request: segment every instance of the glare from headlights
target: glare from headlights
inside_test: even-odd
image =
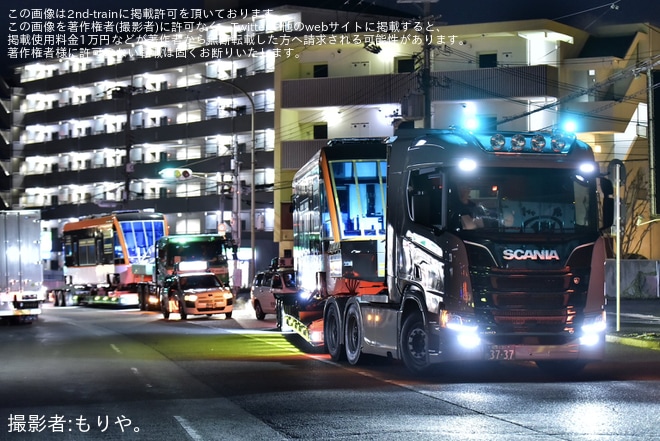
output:
[[[474,159],[465,158],[461,160],[460,160],[458,165],[459,169],[463,170],[464,171],[472,171],[476,169],[477,165],[476,161],[472,160]]]
[[[598,333],[606,331],[606,316],[604,311],[596,316],[586,317],[581,327],[582,332],[585,334],[592,333]]]
[[[477,332],[478,326],[469,323],[471,322],[458,315],[444,311],[443,312],[440,319],[447,329],[454,331],[459,345],[466,349],[473,349],[477,347],[481,344],[481,340]]]
[[[587,174],[591,174],[596,170],[596,166],[594,163],[590,162],[586,162],[579,165],[579,170],[583,173]]]
[[[470,332],[466,332],[464,333],[459,333],[457,337],[459,344],[463,347],[467,349],[471,349],[475,348],[479,346],[481,342],[479,337],[476,333]]]
[[[606,329],[606,319],[604,311],[601,315],[587,319],[586,319],[581,328],[582,332],[582,335],[579,340],[581,345],[590,346],[594,346],[599,344],[603,333]]]
[[[588,346],[594,346],[598,345],[601,339],[600,338],[600,334],[594,333],[589,333],[591,334],[586,334],[581,337],[580,337],[579,341],[581,345]]]

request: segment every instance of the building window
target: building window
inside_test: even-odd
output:
[[[486,54],[480,54],[479,57],[479,68],[490,68],[497,67],[497,53],[488,53]]]
[[[320,65],[314,65],[313,70],[313,77],[316,78],[328,77],[328,66],[327,64],[324,64]]]
[[[313,139],[327,139],[328,137],[328,129],[327,124],[315,124],[313,127]]]
[[[401,58],[396,60],[397,69],[397,73],[405,73],[414,72],[415,70],[415,63],[413,58]]]

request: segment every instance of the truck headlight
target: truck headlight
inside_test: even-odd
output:
[[[589,317],[585,317],[581,328],[582,334],[580,338],[579,337],[580,344],[587,346],[593,346],[599,344],[602,334],[606,329],[606,314],[604,310],[601,314]]]
[[[457,341],[463,348],[472,349],[480,345],[481,341],[477,331],[478,331],[478,327],[472,319],[443,310],[440,315],[440,325],[456,333]]]

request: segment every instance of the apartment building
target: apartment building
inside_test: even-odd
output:
[[[293,34],[301,42],[305,34],[296,25],[329,23],[337,18],[337,12],[281,7],[259,13],[224,14],[216,8],[205,22],[151,36],[118,38],[118,43],[74,52],[71,56],[30,61],[16,69],[20,85],[11,91],[12,114],[11,143],[6,143],[1,160],[10,184],[0,188],[0,197],[9,208],[41,208],[45,227],[50,229],[55,240],[66,220],[117,210],[154,210],[167,215],[171,234],[228,232],[239,246],[236,264],[242,270],[241,286],[249,286],[252,258],[256,269],[265,268],[272,258],[291,251],[278,249],[274,235],[276,223],[275,191],[291,184],[276,181],[275,150],[277,146],[275,78],[287,45],[273,35]],[[187,169],[186,179],[169,176],[170,169]],[[377,17],[363,14],[361,20],[376,21]],[[341,20],[352,21],[350,12]]]

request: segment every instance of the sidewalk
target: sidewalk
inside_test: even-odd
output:
[[[616,298],[607,298],[608,303],[606,308],[608,328],[606,340],[610,342],[633,346],[660,350],[660,299],[621,299],[618,317],[619,330],[617,332],[617,303]]]

